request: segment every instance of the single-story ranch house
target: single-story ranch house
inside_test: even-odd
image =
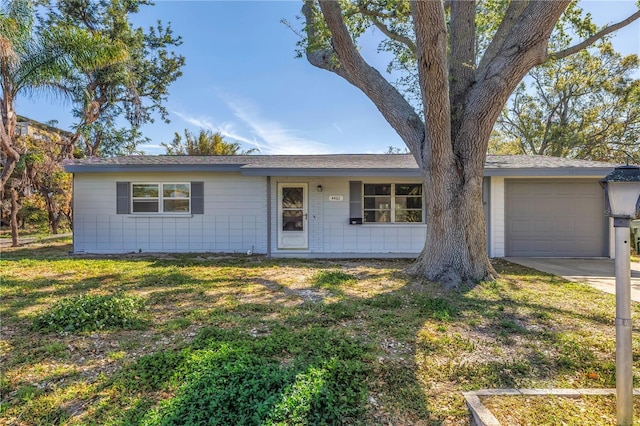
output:
[[[73,173],[74,234],[73,249],[76,253],[177,252],[223,252],[256,253],[277,257],[387,257],[416,256],[423,247],[425,235],[424,198],[420,172],[412,155],[359,155],[259,155],[237,156],[137,156],[79,159],[66,163],[66,171]],[[563,257],[606,257],[612,255],[611,224],[604,214],[604,193],[597,181],[613,170],[614,164],[540,156],[490,156],[485,160],[484,199],[489,256],[494,257],[518,256]]]

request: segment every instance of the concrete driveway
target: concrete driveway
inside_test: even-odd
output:
[[[520,258],[510,257],[505,260],[551,274],[559,276],[571,281],[584,282],[595,288],[608,293],[615,294],[615,268],[613,259],[597,258]],[[631,298],[633,301],[640,302],[640,263],[631,262]]]

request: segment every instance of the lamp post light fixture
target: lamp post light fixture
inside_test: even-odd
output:
[[[601,180],[601,184],[605,190],[606,214],[614,219],[615,239],[616,315],[615,319],[616,335],[616,403],[617,425],[633,425],[633,380],[632,357],[632,327],[630,293],[630,227],[631,219],[637,216],[640,205],[640,167],[627,165],[618,167]]]

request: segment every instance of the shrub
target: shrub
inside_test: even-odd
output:
[[[48,331],[67,331],[74,332],[121,328],[126,329],[141,328],[147,324],[143,299],[136,297],[119,294],[113,295],[85,295],[77,297],[63,299],[35,318],[32,325],[35,330]]]

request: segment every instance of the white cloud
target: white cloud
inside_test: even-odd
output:
[[[172,111],[172,113],[176,115],[184,121],[195,126],[208,130],[215,131],[215,128],[208,119],[204,118],[199,118],[191,116],[181,113],[177,111]]]
[[[232,123],[224,123],[219,126],[214,126],[209,118],[203,118],[191,116],[177,111],[171,111],[184,121],[188,123],[203,129],[219,133],[226,138],[262,149],[260,145],[255,139],[251,139],[244,137],[236,132]]]
[[[334,148],[326,144],[302,137],[296,134],[296,130],[287,128],[277,121],[261,118],[259,111],[247,102],[241,102],[238,100],[229,100],[225,99],[226,103],[234,113],[235,116],[251,129],[253,133],[263,143],[262,154],[322,154],[334,152]]]
[[[175,111],[172,112],[186,122],[195,126],[221,134],[227,138],[258,148],[261,154],[315,154],[330,153],[336,151],[329,145],[299,136],[295,130],[286,127],[280,122],[261,117],[260,111],[250,102],[242,101],[237,98],[231,100],[231,96],[225,95],[220,95],[239,122],[225,122],[218,126],[213,125],[211,119],[207,117],[198,117]],[[245,131],[237,130],[244,127]]]

